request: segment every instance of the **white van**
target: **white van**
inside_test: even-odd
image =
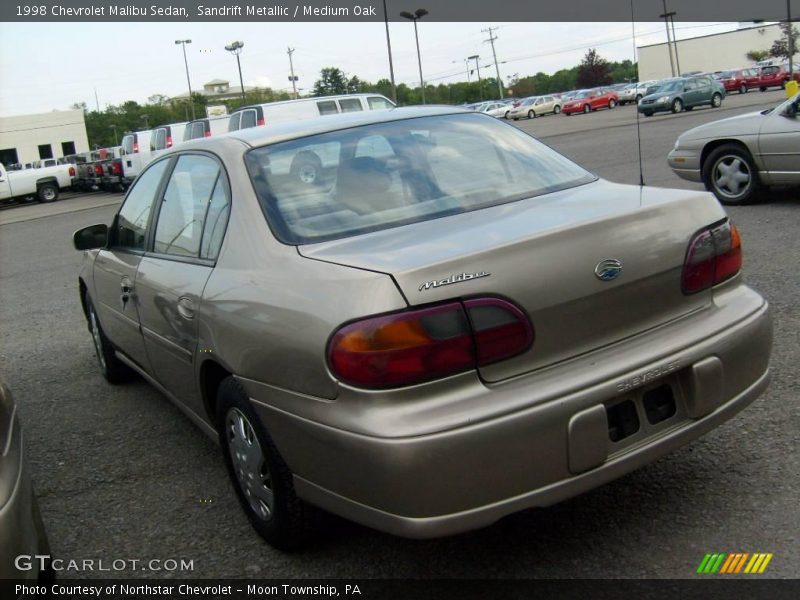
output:
[[[234,131],[274,123],[309,119],[331,114],[372,110],[381,110],[395,108],[394,103],[383,95],[372,93],[331,96],[313,97],[295,100],[283,101],[247,106],[235,109],[230,115],[228,123],[228,131]]]
[[[228,116],[203,118],[186,123],[182,142],[222,134],[228,132]]]
[[[124,135],[122,139],[122,156],[123,178],[124,185],[130,184],[150,161],[152,158],[152,153],[150,149],[150,145],[152,134],[152,130],[142,130],[144,131],[130,132]]]

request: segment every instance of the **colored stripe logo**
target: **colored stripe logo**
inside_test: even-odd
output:
[[[707,553],[698,567],[696,573],[701,574],[760,574],[764,573],[773,556],[773,553],[744,553]]]

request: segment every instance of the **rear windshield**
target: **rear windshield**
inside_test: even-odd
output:
[[[305,244],[346,237],[465,212],[523,199],[590,182],[594,176],[538,141],[514,127],[480,114],[462,114],[416,118],[352,128],[256,148],[246,154],[246,164],[261,206],[276,237],[288,244]]]

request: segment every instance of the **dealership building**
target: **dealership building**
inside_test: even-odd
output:
[[[7,165],[19,163],[23,164],[47,158],[58,158],[71,154],[87,152],[89,147],[83,110],[79,109],[16,116],[0,117],[0,162]]]
[[[679,40],[672,44],[671,53],[666,42],[662,43],[638,47],[638,59],[639,81],[667,78],[673,76],[670,54],[675,68],[675,75],[692,71],[711,72],[753,65],[746,55],[751,50],[769,50],[774,42],[783,37],[779,24],[757,24],[737,29],[733,31]],[[677,58],[675,51],[677,46]]]

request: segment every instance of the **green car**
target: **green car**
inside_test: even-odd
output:
[[[725,88],[707,76],[694,77],[673,79],[666,82],[651,93],[643,97],[638,104],[638,111],[648,117],[657,112],[667,112],[678,113],[684,110],[690,111],[697,106],[709,105],[713,108],[719,108],[725,95]]]

